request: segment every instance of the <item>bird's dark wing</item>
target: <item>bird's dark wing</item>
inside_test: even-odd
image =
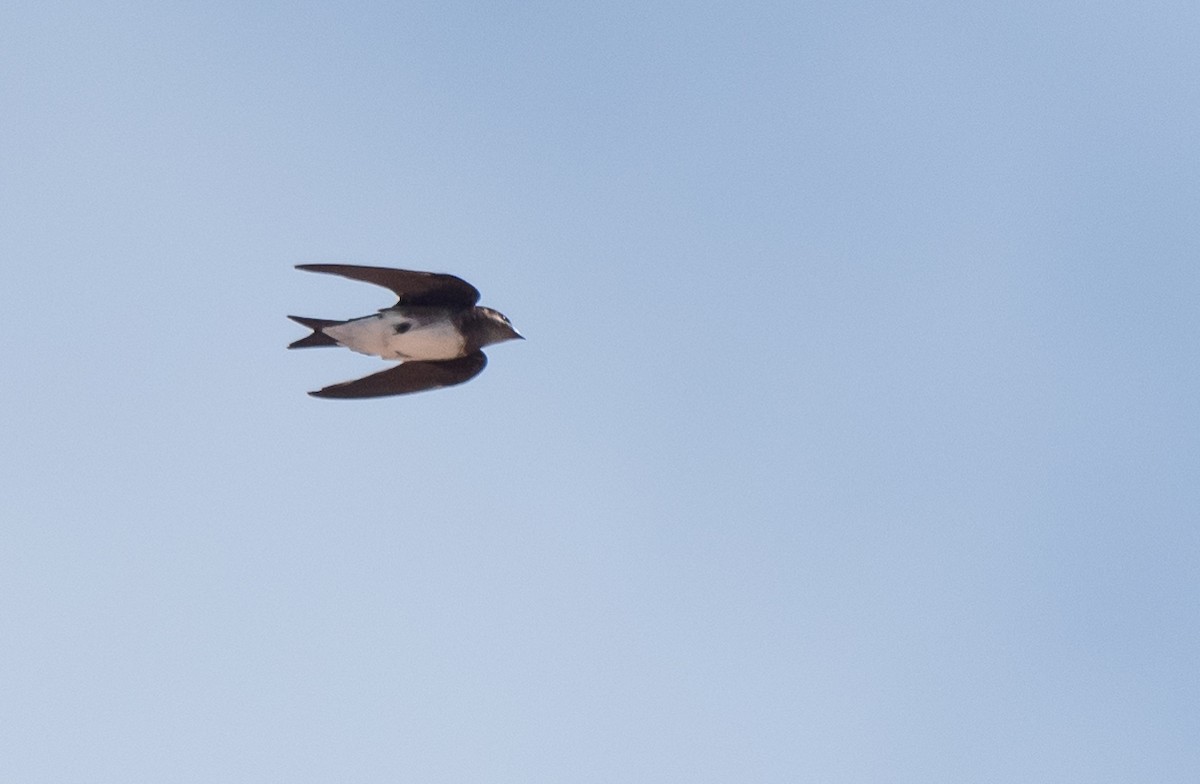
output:
[[[316,397],[331,398],[370,398],[405,394],[460,384],[479,374],[486,367],[487,360],[482,351],[476,351],[461,358],[437,361],[409,361],[366,377],[329,386],[309,394]]]
[[[478,301],[481,294],[472,285],[454,275],[378,267],[332,264],[298,264],[297,269],[336,275],[381,286],[393,291],[398,297],[397,305],[414,306],[439,306],[457,308],[473,307]]]

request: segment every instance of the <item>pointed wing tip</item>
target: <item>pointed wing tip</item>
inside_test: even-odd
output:
[[[354,399],[355,396],[351,395],[337,394],[330,393],[329,388],[306,392],[309,397],[320,399]]]
[[[306,263],[294,265],[294,268],[298,270],[341,275],[346,276],[346,270],[365,269],[357,265],[332,264],[328,263]]]
[[[337,384],[330,385],[320,389],[307,392],[307,395],[314,398],[331,399],[336,399],[349,397],[341,392],[342,388],[355,382],[344,382]]]

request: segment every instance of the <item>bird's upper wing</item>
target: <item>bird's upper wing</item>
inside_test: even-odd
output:
[[[366,377],[329,386],[309,394],[316,397],[331,398],[370,398],[405,394],[460,384],[479,374],[486,367],[487,360],[482,351],[476,351],[461,358],[435,361],[408,361]]]
[[[397,305],[416,306],[472,307],[479,301],[480,293],[474,286],[453,275],[378,267],[334,264],[304,264],[296,267],[302,270],[332,274],[385,287],[394,292],[398,297]]]

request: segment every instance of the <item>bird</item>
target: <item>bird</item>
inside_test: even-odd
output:
[[[311,334],[289,344],[289,349],[329,346],[342,346],[359,353],[400,361],[398,365],[365,377],[328,386],[307,394],[320,398],[371,398],[407,394],[461,384],[477,376],[488,363],[482,347],[523,337],[505,315],[489,307],[477,306],[481,294],[473,285],[453,275],[382,267],[335,264],[300,264],[295,269],[335,275],[380,286],[391,290],[398,298],[396,303],[371,315],[345,320],[331,320],[288,315],[288,318],[312,330]]]

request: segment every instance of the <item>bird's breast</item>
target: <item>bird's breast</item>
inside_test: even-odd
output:
[[[377,315],[351,321],[323,329],[324,333],[342,345],[354,351],[391,360],[444,360],[462,356],[465,346],[463,336],[449,318],[430,319],[398,312],[384,312]]]

